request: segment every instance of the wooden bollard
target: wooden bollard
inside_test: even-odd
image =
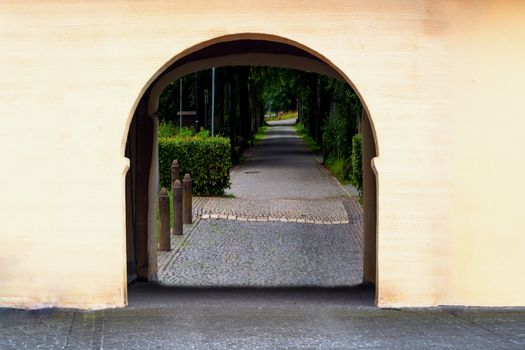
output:
[[[178,160],[173,160],[171,167],[171,184],[172,194],[174,193],[173,190],[174,185],[176,180],[179,179],[179,167]],[[175,208],[175,198],[173,195],[172,202],[172,208]]]
[[[170,226],[170,204],[169,195],[167,189],[163,187],[160,192],[159,202],[160,224],[160,242],[159,247],[160,251],[171,251]]]
[[[183,235],[183,223],[182,200],[182,185],[179,179],[176,179],[173,188],[173,201],[174,205],[173,210],[173,235]]]
[[[183,224],[192,224],[192,188],[190,175],[187,172],[184,177],[182,185],[183,187]]]
[[[178,160],[173,160],[171,167],[171,186],[173,187],[175,180],[179,179],[179,167]]]

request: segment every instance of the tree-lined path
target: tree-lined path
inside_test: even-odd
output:
[[[232,184],[228,197],[197,199],[196,217],[197,221],[183,237],[172,237],[173,252],[159,254],[159,280],[165,284],[183,286],[250,286],[254,287],[323,286],[327,287],[356,285],[362,282],[362,210],[356,198],[352,197],[309,151],[293,127],[295,120],[272,122],[264,139],[245,154],[245,161],[232,172]]]
[[[313,156],[297,133],[294,127],[296,119],[268,122],[268,130],[263,140],[247,152],[245,161],[234,171],[231,189],[227,191],[237,198],[250,199],[259,199],[279,200],[283,199],[296,200],[313,200],[348,197],[348,195],[333,176],[323,168]]]
[[[342,202],[350,199],[350,195],[318,160],[310,153],[302,140],[297,134],[294,127],[295,119],[270,122],[267,134],[261,142],[246,152],[244,162],[232,171],[232,187],[226,192],[234,198],[213,198],[207,201],[201,212],[205,218],[211,217],[215,218],[248,220],[301,222],[323,224],[333,223],[338,224],[346,224],[353,218],[349,218]],[[354,213],[352,217],[359,216],[361,213]]]

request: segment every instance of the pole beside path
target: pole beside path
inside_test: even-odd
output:
[[[183,224],[192,224],[192,190],[191,179],[190,175],[186,173],[184,177],[182,185],[183,189]]]
[[[163,187],[160,192],[159,203],[160,225],[160,236],[159,249],[162,251],[171,251],[170,222],[170,204],[169,195],[167,189]]]
[[[176,179],[173,188],[173,200],[174,204],[173,211],[173,235],[183,235],[183,224],[182,201],[182,185],[179,179]]]

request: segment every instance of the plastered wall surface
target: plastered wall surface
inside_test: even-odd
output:
[[[525,305],[525,217],[523,211],[525,164],[523,160],[525,120],[521,101],[525,91],[525,4],[520,1],[267,1],[121,1],[42,1],[6,1],[0,4],[0,160],[0,305],[19,307],[58,306],[88,308],[116,307],[126,305],[125,187],[124,178],[129,162],[123,157],[127,133],[134,107],[147,87],[177,55],[196,45],[228,35],[289,41],[318,54],[349,79],[363,99],[373,123],[378,156],[372,162],[377,175],[377,300],[379,306],[480,305]]]
[[[453,32],[458,52],[451,99],[455,108],[453,148],[454,186],[451,202],[454,211],[451,255],[452,270],[447,281],[452,291],[446,296],[449,304],[500,305],[525,305],[525,220],[523,199],[525,195],[525,140],[522,133],[525,128],[525,109],[524,105],[525,85],[525,3],[521,1],[509,2],[492,1],[484,6],[469,7],[469,3],[463,4],[455,11],[457,18],[462,17],[462,21],[454,21]]]

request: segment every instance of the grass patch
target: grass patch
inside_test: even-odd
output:
[[[254,144],[256,144],[260,142],[266,135],[268,130],[268,126],[266,125],[262,125],[257,132],[254,137]]]
[[[349,161],[342,158],[338,158],[340,159],[330,160],[326,161],[325,164],[333,176],[336,177],[339,182],[343,185],[352,184],[355,188],[355,185],[351,179],[345,178],[345,169],[348,165]],[[363,197],[361,193],[358,197],[358,201],[363,208]]]
[[[314,153],[319,151],[321,150],[321,146],[316,143],[314,139],[310,136],[308,131],[304,126],[302,123],[297,123],[294,127],[299,136],[300,136],[307,146],[310,151]]]
[[[337,178],[340,183],[345,184],[349,183],[349,181],[345,179],[345,169],[346,165],[348,162],[341,158],[338,158],[334,160],[329,160],[325,162],[326,167],[329,169],[333,176]]]
[[[277,121],[282,120],[293,119],[298,117],[298,112],[296,111],[290,111],[292,112],[287,112],[281,115],[277,115],[266,118],[264,119],[267,121]]]

